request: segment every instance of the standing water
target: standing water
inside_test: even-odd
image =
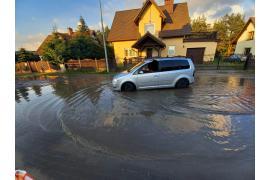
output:
[[[37,179],[219,179],[242,180],[254,179],[255,149],[254,126],[255,122],[255,80],[253,74],[204,72],[197,75],[195,84],[186,89],[165,89],[141,91],[129,93],[116,92],[112,90],[111,77],[106,75],[90,75],[52,76],[29,79],[17,79],[15,92],[16,102],[16,169],[25,169]]]

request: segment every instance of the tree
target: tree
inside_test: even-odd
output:
[[[103,55],[103,51],[102,46],[101,46],[88,35],[82,35],[84,34],[73,37],[70,41],[69,41],[67,49],[70,58],[71,57],[73,59],[84,59],[89,58],[93,59],[95,58],[99,59],[104,57]]]
[[[64,56],[66,53],[66,43],[57,33],[53,33],[53,38],[45,44],[43,48],[43,52],[42,56],[47,60],[53,64],[57,65],[58,64],[62,64],[64,61]]]
[[[40,59],[38,55],[33,53],[34,52],[28,51],[24,48],[20,48],[20,50],[16,53],[15,54],[15,62],[19,62],[34,61],[39,61]]]
[[[77,32],[86,33],[84,32],[89,32],[89,29],[85,22],[85,21],[81,15],[80,17],[77,28]]]
[[[223,55],[225,55],[225,53],[226,53],[229,41],[228,32],[227,26],[225,21],[223,20],[225,19],[221,19],[221,20],[216,21],[213,26],[213,30],[216,31],[217,31],[218,44],[217,48],[217,52]]]
[[[23,48],[20,48],[19,53],[18,51],[17,58],[18,62],[27,62],[25,61],[29,60],[29,52],[25,50],[27,49]]]
[[[218,44],[217,51],[223,55],[229,55],[230,53],[229,47],[231,46],[231,42],[243,28],[245,24],[244,20],[244,16],[238,13],[239,14],[235,14],[233,13],[229,15],[227,14],[220,19],[214,23],[213,30],[216,31],[217,30],[219,43]]]
[[[244,17],[245,16],[239,13],[235,14],[233,13],[230,15],[225,15],[225,17],[224,18],[227,24],[228,31],[230,40],[234,39],[243,28],[245,24]]]
[[[191,23],[192,27],[192,31],[195,32],[207,32],[208,30],[208,26],[206,21],[206,17],[204,16],[201,16],[197,17],[198,18],[192,20],[192,25]]]
[[[103,31],[102,33],[99,29],[96,33],[97,41],[98,39],[99,44],[103,46]],[[107,25],[104,29],[105,40],[107,44],[107,41],[110,30],[108,26]]]

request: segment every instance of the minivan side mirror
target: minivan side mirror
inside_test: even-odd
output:
[[[139,74],[144,74],[144,72],[143,71],[139,71]]]

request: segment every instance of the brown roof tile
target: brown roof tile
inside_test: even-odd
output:
[[[110,32],[108,37],[108,41],[117,41],[134,40],[138,39],[140,35],[139,34],[138,26],[134,23],[134,19],[137,15],[139,13],[139,9],[132,9],[134,10],[119,11],[115,13],[115,15]]]
[[[112,42],[117,41],[119,41],[136,40],[140,38],[138,27],[134,22],[134,20],[139,14],[141,10],[142,9],[131,9],[133,10],[117,11],[115,15],[112,25],[111,30],[108,37],[108,41]],[[174,4],[174,10],[172,14],[169,14],[165,8],[165,6],[159,6],[159,7],[166,17],[166,19],[163,25],[162,29],[160,33],[161,37],[169,37],[182,36],[183,33],[189,33],[191,29],[190,26],[190,21],[187,3],[177,3],[179,4]]]
[[[165,6],[161,6],[161,8],[166,16],[167,16],[167,21],[162,29],[162,31],[171,30],[181,29],[185,26],[190,24],[190,20],[188,8],[187,3],[181,3],[177,4],[174,4],[174,10],[172,14],[168,14],[168,13],[165,8]]]
[[[148,32],[136,42],[132,45],[132,47],[138,49],[142,47],[142,46],[145,42],[146,41],[150,39],[151,40],[158,46],[162,47],[162,48],[166,47],[166,44],[163,43],[162,40],[156,37],[149,32]]]

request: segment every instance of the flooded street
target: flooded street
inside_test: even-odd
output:
[[[217,73],[213,71],[203,71],[196,74],[195,84],[186,89],[168,89],[150,90],[127,93],[116,92],[112,90],[112,76],[106,75],[91,75],[53,76],[16,80],[16,169],[25,169],[37,179],[129,179],[178,179],[237,180],[245,180],[254,179],[255,149],[255,81],[254,74],[231,72]]]

